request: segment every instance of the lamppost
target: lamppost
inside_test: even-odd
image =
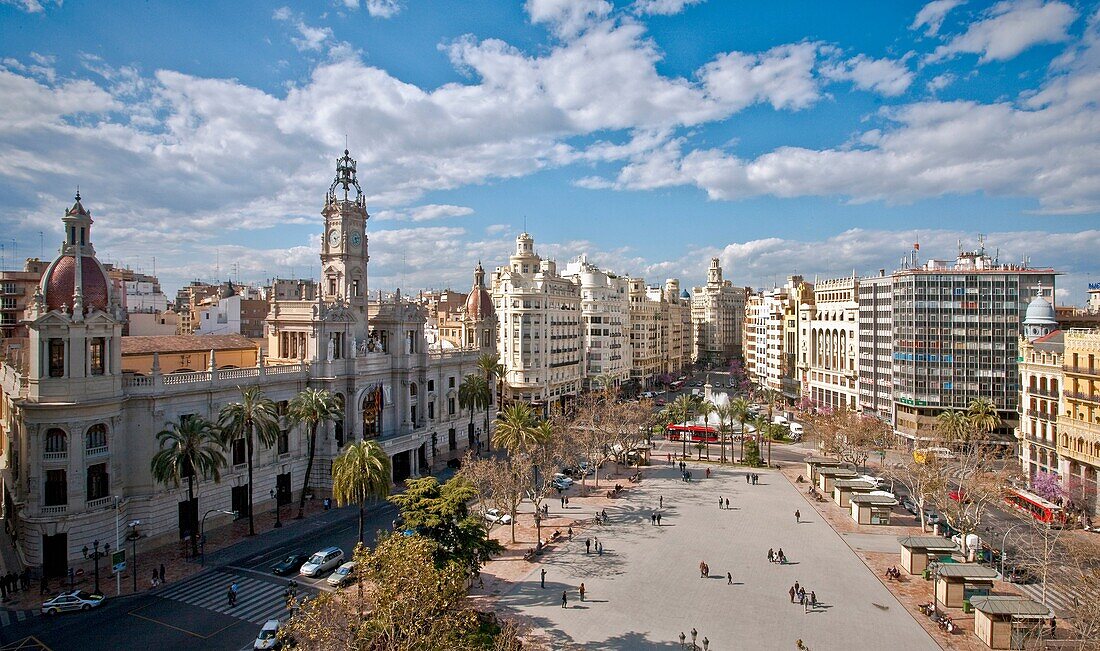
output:
[[[133,520],[127,525],[130,530],[126,536],[126,540],[131,541],[132,545],[131,571],[133,579],[133,590],[136,595],[138,589],[137,584],[136,542],[141,537],[137,527],[141,524],[141,520]]]
[[[684,649],[685,644],[686,636],[684,632],[679,633],[679,639],[681,647],[681,649]]]
[[[237,518],[238,512],[221,509],[209,509],[203,516],[200,523],[200,535],[199,539],[200,555],[200,564],[204,566],[205,560],[205,537],[204,533],[205,521],[208,515],[216,512],[231,515]]]
[[[709,649],[709,640],[705,635],[702,642],[703,649],[704,651],[708,651]]]
[[[82,550],[85,559],[92,558],[94,561],[94,590],[95,594],[101,594],[99,579],[99,559],[109,556],[110,550],[110,542],[105,543],[101,552],[100,549],[100,541],[97,539],[93,541],[93,548],[90,553],[86,544]]]
[[[697,636],[698,634],[697,630],[693,627],[690,633],[691,634],[692,642],[692,648],[693,650],[697,648],[696,643]]]
[[[275,500],[276,521],[273,528],[279,528],[282,526],[280,513],[281,513],[280,505],[278,499],[277,493],[275,489],[271,489],[269,492],[270,496]]]
[[[1005,559],[1006,553],[1005,553],[1007,538],[1013,529],[1023,525],[1023,523],[1019,523],[1011,526],[1005,533],[1002,540],[1000,564],[1000,570],[1003,581],[1004,579]]]

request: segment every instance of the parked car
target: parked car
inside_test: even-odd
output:
[[[319,551],[312,555],[301,567],[299,571],[302,576],[317,577],[327,571],[335,568],[341,564],[344,560],[344,554],[342,550],[336,547],[330,547]]]
[[[1021,584],[1030,584],[1038,582],[1038,578],[1035,573],[1025,566],[1015,565],[1017,566],[1006,566],[1004,571],[1003,580],[1014,583]]]
[[[104,599],[103,595],[94,594],[81,590],[77,590],[69,592],[63,592],[42,604],[41,613],[48,615],[55,615],[63,612],[78,611],[86,611],[101,605]]]
[[[905,510],[914,515],[917,515],[919,511],[919,508],[914,499],[910,496],[906,496],[901,502],[901,505]]]
[[[308,555],[301,551],[297,551],[289,555],[282,560],[271,566],[271,573],[281,576],[289,575],[298,572],[302,565],[306,563],[309,559]]]
[[[253,647],[254,651],[273,651],[282,648],[282,644],[278,637],[278,633],[280,628],[280,622],[276,619],[271,619],[264,624],[256,638]]]
[[[954,501],[962,503],[967,503],[969,499],[965,491],[966,490],[953,490],[949,492],[949,498]]]
[[[512,520],[511,515],[504,513],[497,509],[489,509],[484,513],[484,518],[490,522],[502,524],[510,524]]]
[[[561,473],[554,474],[552,481],[552,485],[560,490],[566,490],[574,483],[572,479]]]
[[[789,427],[790,431],[791,438],[795,440],[801,439],[804,433],[804,428],[802,424],[798,423],[790,423]]]
[[[353,561],[342,563],[327,579],[327,583],[338,588],[350,582],[354,579],[354,571],[357,564]]]

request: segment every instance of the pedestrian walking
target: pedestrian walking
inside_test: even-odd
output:
[[[1053,638],[1056,636],[1056,620],[1053,615],[1050,620],[1050,637]]]
[[[659,496],[659,508],[663,508],[663,495],[661,496]]]
[[[720,495],[718,502],[718,504],[720,511],[723,507],[724,501],[722,497]]]
[[[567,530],[568,540],[572,541],[574,536],[574,532],[570,526]]]
[[[701,560],[699,564],[700,578],[704,578],[705,574],[705,570],[706,564],[702,561]]]
[[[728,586],[733,584],[732,580],[732,576],[731,572],[727,572],[727,582]]]
[[[800,511],[798,510],[796,510],[794,514],[796,519],[796,523],[799,523],[800,521]]]
[[[777,553],[778,558],[778,562],[784,565],[787,561],[785,554],[782,549],[780,547]]]
[[[751,483],[751,477],[749,473],[746,473],[745,478],[746,478],[746,482],[747,484]]]
[[[159,584],[159,575],[158,571],[154,567],[152,574],[151,585],[156,588]]]
[[[591,540],[590,538],[586,538],[585,542],[586,548],[586,554],[589,554],[591,550]]]
[[[565,500],[563,495],[560,499],[560,503],[562,508],[564,509],[565,504]]]
[[[798,582],[796,581],[793,587],[796,594],[799,592],[800,588],[800,586]]]
[[[769,562],[774,562],[775,557],[774,552],[774,550],[770,548],[768,551],[768,558]]]
[[[725,500],[725,508],[728,510],[730,507],[729,500],[727,497]]]
[[[585,595],[586,591],[584,583],[582,582],[579,587],[579,593],[580,601],[583,602],[585,601]]]
[[[603,556],[603,548],[604,550],[602,543],[597,542],[597,552],[599,556]]]
[[[540,587],[544,589],[545,587],[545,580],[546,572],[545,568],[541,568],[540,581]]]
[[[804,604],[805,599],[805,595],[804,591],[800,591],[798,594],[799,605]]]
[[[655,525],[656,523],[656,514],[657,513],[653,512],[651,514],[651,525]]]
[[[804,614],[808,614],[808,613],[810,609],[810,599],[803,597],[802,602],[804,606]]]
[[[228,605],[231,607],[235,605],[235,593],[233,587],[234,586],[230,586],[227,591],[227,595]]]
[[[231,584],[231,589],[233,597],[232,599],[233,603],[232,605],[236,604],[239,594],[239,585],[235,582]]]
[[[812,607],[815,608],[817,607],[817,602],[816,595],[815,591],[811,591],[810,596],[810,602]]]
[[[656,516],[658,526],[661,526],[661,523],[662,515],[659,511]]]
[[[166,575],[165,571],[165,567],[162,562],[159,566],[159,579],[161,584],[164,584],[166,581],[165,577]]]
[[[796,589],[796,588],[792,586],[789,590],[788,592],[790,597],[790,601],[793,605],[795,599]]]
[[[563,591],[561,601],[561,605],[562,609],[567,608],[567,591]]]
[[[569,503],[569,498],[567,494],[564,499],[565,508],[566,507],[568,507]]]

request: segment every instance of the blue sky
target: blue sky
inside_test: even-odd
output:
[[[1045,0],[811,3],[692,0],[529,0],[525,2],[334,0],[295,3],[0,1],[0,217],[6,261],[56,250],[61,216],[78,184],[96,220],[95,239],[101,258],[158,272],[167,288],[236,271],[242,280],[316,273],[320,207],[346,136],[368,196],[372,289],[467,286],[475,261],[502,264],[525,220],[542,253],[565,261],[585,252],[596,263],[657,282],[676,276],[689,285],[703,279],[708,257],[718,255],[735,283],[761,287],[794,273],[827,276],[892,268],[916,240],[924,255],[946,258],[982,233],[1004,261],[1030,260],[1062,270],[1060,301],[1082,302],[1086,283],[1100,281],[1094,256],[1100,244],[1100,19],[1096,3]]]

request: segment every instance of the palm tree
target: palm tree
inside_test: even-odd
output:
[[[491,389],[495,377],[498,383],[497,388],[498,411],[501,407],[503,399],[503,384],[506,368],[500,361],[499,353],[485,353],[478,358],[477,366],[485,375],[486,383]],[[489,417],[491,400],[491,396],[485,407],[486,448],[491,452],[490,427]]]
[[[333,495],[338,506],[342,506],[354,503],[359,507],[358,539],[361,544],[364,539],[364,514],[365,504],[369,499],[383,500],[389,495],[392,477],[390,459],[376,440],[364,440],[348,444],[342,452],[332,462]]]
[[[602,391],[609,394],[614,389],[616,378],[610,374],[604,373],[596,376],[592,381],[593,385],[597,387]]]
[[[226,404],[220,411],[218,426],[222,433],[223,446],[230,447],[236,440],[244,440],[246,449],[248,484],[248,502],[249,536],[255,535],[253,510],[253,461],[254,439],[269,447],[275,443],[280,433],[280,423],[275,403],[264,395],[257,386],[242,390],[242,401]]]
[[[459,407],[470,410],[470,432],[473,432],[473,419],[474,411],[483,408],[487,410],[491,403],[491,387],[484,377],[471,373],[464,378],[458,392]],[[488,425],[485,432],[488,437]]]
[[[533,410],[527,403],[516,402],[508,406],[497,416],[497,435],[499,444],[513,454],[520,454],[526,452],[540,442],[542,434]]]
[[[189,509],[194,502],[194,481],[196,473],[211,478],[216,482],[220,481],[220,470],[226,463],[220,437],[215,425],[202,417],[190,417],[171,424],[168,428],[157,433],[159,449],[151,460],[151,473],[154,480],[165,485],[179,486],[181,478],[187,478],[188,501]],[[199,531],[191,531],[192,556],[198,555]],[[198,512],[192,512],[195,517]]]
[[[326,389],[306,388],[289,402],[287,411],[288,421],[291,425],[303,424],[309,431],[307,464],[303,481],[303,487],[300,495],[297,519],[304,518],[304,507],[315,457],[317,430],[322,423],[339,420],[342,415],[342,405],[340,400]]]
[[[725,447],[726,437],[730,431],[729,427],[732,417],[733,410],[731,404],[727,403],[715,406],[714,412],[717,416],[719,421],[718,431],[720,436],[720,444],[721,448],[720,461],[723,465],[726,461],[726,451]]]
[[[745,426],[750,414],[749,407],[749,403],[744,397],[739,397],[730,404],[731,417],[739,422],[741,438],[740,443],[740,458],[743,459],[744,455]]]
[[[966,413],[961,411],[953,410],[946,410],[938,415],[936,419],[935,429],[943,438],[949,442],[955,443],[968,441],[970,437],[971,423]]]
[[[670,413],[675,415],[677,419],[676,422],[682,422],[687,426],[695,414],[696,402],[693,397],[688,394],[680,394],[673,402],[670,406]],[[681,437],[683,442],[683,456],[686,456],[686,442],[690,435],[688,432],[683,432]]]
[[[994,405],[989,399],[984,398],[980,398],[971,402],[967,411],[967,417],[971,427],[975,430],[985,432],[987,435],[997,428],[1001,425],[1001,419]]]
[[[704,401],[699,402],[696,411],[697,415],[702,417],[704,426],[709,426],[709,416],[715,411],[715,406],[712,402],[704,400]],[[706,453],[709,461],[709,433],[704,433],[704,438]]]

